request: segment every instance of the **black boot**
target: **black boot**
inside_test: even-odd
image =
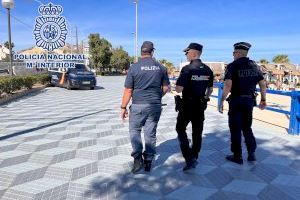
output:
[[[144,160],[144,168],[146,172],[150,172],[151,168],[152,161]]]
[[[243,160],[241,156],[229,155],[225,157],[227,158],[226,159],[232,162],[242,165],[243,164]]]
[[[256,157],[254,151],[253,153],[249,153],[248,156],[247,160],[250,161],[256,161]]]
[[[183,168],[183,171],[187,171],[191,169],[195,168],[198,163],[195,159],[191,159],[193,160],[186,162],[186,166]]]
[[[195,167],[198,165],[198,155],[193,155],[194,168]]]
[[[142,169],[143,165],[143,159],[141,158],[135,158],[134,161],[131,172],[134,173],[136,173]]]

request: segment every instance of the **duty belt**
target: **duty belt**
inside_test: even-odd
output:
[[[235,98],[239,97],[248,98],[255,99],[257,95],[229,95],[227,99],[225,100],[228,101],[229,101]]]
[[[239,95],[236,97],[241,97],[252,98],[255,96],[251,95]]]

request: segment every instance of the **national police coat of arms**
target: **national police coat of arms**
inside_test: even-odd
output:
[[[66,20],[63,16],[59,16],[63,11],[63,10],[62,6],[50,3],[46,5],[41,5],[38,10],[39,12],[42,16],[37,17],[35,26],[34,31],[33,31],[37,46],[42,48],[51,52],[52,51],[61,47],[65,46],[65,42],[68,31],[67,29]]]

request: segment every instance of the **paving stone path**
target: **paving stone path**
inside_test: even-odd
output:
[[[258,146],[256,163],[247,163],[246,158],[246,152],[244,147],[244,165],[238,165],[227,162],[224,158],[230,151],[229,147],[230,141],[226,114],[222,115],[216,112],[216,107],[209,106],[206,112],[205,126],[203,136],[203,145],[197,168],[187,173],[182,172],[184,161],[180,153],[175,130],[176,114],[174,110],[173,96],[169,94],[162,99],[165,104],[157,132],[157,153],[151,173],[142,172],[134,175],[129,173],[132,162],[130,155],[131,149],[128,133],[128,121],[122,122],[119,116],[119,109],[124,81],[124,77],[99,77],[98,86],[94,91],[88,90],[68,90],[61,88],[47,88],[43,92],[0,107],[0,199],[7,200],[65,199],[69,200],[90,199],[152,200],[156,199],[167,200],[218,200],[236,199],[249,200],[266,200],[273,199],[296,200],[300,199],[300,138],[289,136],[279,132],[268,130],[267,126],[254,122],[253,128],[257,138]],[[192,127],[188,127],[189,133]]]

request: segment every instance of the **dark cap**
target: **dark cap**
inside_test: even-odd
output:
[[[252,45],[246,42],[239,42],[233,45],[234,47],[234,49],[240,49],[248,51],[250,48],[251,46]]]
[[[183,50],[185,52],[186,52],[191,49],[198,50],[198,51],[202,51],[203,47],[201,44],[195,43],[190,43],[188,47]]]
[[[155,49],[153,43],[150,41],[144,41],[141,47],[141,51],[144,52],[151,52]]]

